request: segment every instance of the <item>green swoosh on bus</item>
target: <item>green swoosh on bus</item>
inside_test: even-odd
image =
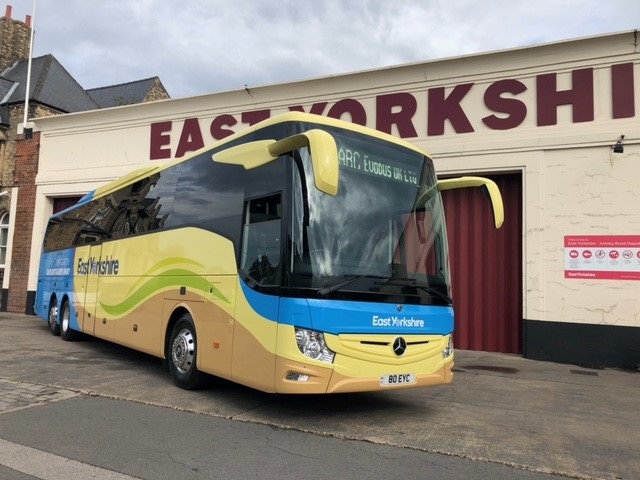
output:
[[[194,290],[203,295],[209,294],[226,303],[231,304],[224,294],[214,285],[204,279],[204,277],[196,275],[191,271],[179,269],[175,269],[164,272],[162,276],[156,276],[151,278],[126,298],[123,302],[111,305],[100,301],[100,306],[107,314],[117,316],[122,316],[141,304],[144,300],[162,291],[165,291],[173,287],[186,287]]]
[[[175,265],[186,264],[190,264],[193,266],[203,268],[202,264],[193,260],[183,257],[171,257],[154,264],[152,267],[142,274],[141,279],[137,282],[133,284],[129,290],[128,294],[139,289],[139,285],[143,284],[148,279],[146,278],[158,275],[165,275],[168,273],[162,271],[172,266],[176,269]],[[194,273],[190,271],[189,275],[194,275]]]

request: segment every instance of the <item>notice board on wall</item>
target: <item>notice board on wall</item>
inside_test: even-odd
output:
[[[573,235],[575,236],[564,236],[565,278],[576,279],[634,280],[640,280],[640,235]]]

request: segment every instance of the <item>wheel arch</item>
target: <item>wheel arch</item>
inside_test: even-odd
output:
[[[198,350],[197,329],[194,314],[187,304],[178,304],[172,311],[165,330],[165,340],[164,365],[169,371],[176,385],[183,389],[189,390],[201,388],[205,382],[203,373],[198,370]]]
[[[71,309],[72,305],[72,304],[69,293],[67,292],[65,292],[61,294],[61,300],[59,304],[60,308],[66,301],[69,305]]]
[[[49,297],[49,301],[47,305],[46,318],[49,330],[52,335],[56,336],[60,336],[60,326],[61,322],[59,312],[60,312],[57,295],[53,291]]]
[[[52,305],[55,305],[59,312],[59,308],[61,304],[58,303],[58,295],[56,292],[52,292],[49,297],[49,300],[47,308],[47,315]]]
[[[169,350],[169,345],[172,329],[173,331],[174,326],[178,320],[183,314],[187,313],[193,317],[191,310],[184,305],[179,305],[174,308],[169,317],[164,333],[164,340],[163,357],[166,362],[169,358],[168,354]]]
[[[77,317],[75,307],[70,294],[68,291],[60,292],[60,300],[58,306],[58,311],[61,316],[63,312],[63,306],[67,303],[69,310],[69,315],[70,319],[75,316],[77,320]],[[60,318],[60,322],[62,322],[62,318]],[[80,327],[80,325],[77,326]]]

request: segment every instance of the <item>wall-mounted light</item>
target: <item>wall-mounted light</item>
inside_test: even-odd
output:
[[[613,153],[624,153],[624,148],[623,141],[625,136],[621,135],[619,139],[616,143],[612,148],[613,149]]]

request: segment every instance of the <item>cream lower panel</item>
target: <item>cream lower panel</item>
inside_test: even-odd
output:
[[[209,287],[205,295],[202,316],[196,319],[196,326],[199,346],[197,364],[198,370],[231,380],[233,353],[233,340],[235,320],[234,315],[236,300],[237,276],[213,276],[206,278]]]
[[[234,330],[232,368],[232,381],[239,383],[267,392],[274,392],[275,363],[276,359],[274,352],[266,348],[262,342],[257,338],[241,323],[236,319]],[[273,337],[274,342],[264,342],[275,344],[276,328],[274,323],[273,329],[269,334],[269,338],[264,337],[259,339],[262,340],[269,340]]]

